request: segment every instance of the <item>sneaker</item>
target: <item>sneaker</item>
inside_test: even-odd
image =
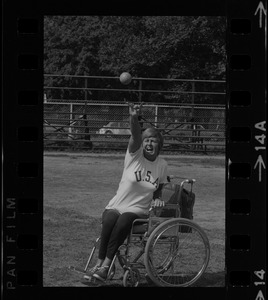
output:
[[[92,276],[100,267],[97,265],[95,266],[90,269],[89,270],[85,276],[84,274],[84,279],[89,280],[91,280]]]
[[[109,267],[110,266],[103,266],[101,267],[92,275],[93,277],[102,281],[105,281],[107,278]]]

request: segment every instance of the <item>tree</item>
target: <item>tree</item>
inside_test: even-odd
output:
[[[100,59],[100,69],[108,71],[119,73],[124,69],[131,71],[135,76],[160,77],[174,76],[178,77],[185,76],[189,78],[207,77],[207,73],[216,76],[222,76],[224,72],[225,56],[225,39],[224,41],[225,27],[224,18],[218,17],[196,17],[156,16],[140,17],[107,17],[102,19],[102,37],[99,51]]]
[[[73,75],[102,75],[119,76],[122,71],[129,71],[134,77],[159,78],[213,79],[224,79],[226,59],[225,48],[225,37],[226,23],[224,17],[186,16],[46,16],[45,21],[44,48],[44,61],[45,73]],[[145,83],[147,88],[158,88],[166,90],[181,90],[188,89],[187,85],[153,81]],[[64,79],[56,79],[57,84],[64,84]],[[96,87],[100,86],[98,81],[93,82]],[[73,85],[77,86],[79,82],[74,82]],[[95,97],[97,92],[93,91]],[[109,85],[108,81],[104,83]]]

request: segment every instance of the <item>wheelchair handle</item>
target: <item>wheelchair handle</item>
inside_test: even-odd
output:
[[[170,175],[168,176],[167,177],[168,181],[170,181],[172,179],[184,179],[181,181],[181,185],[184,185],[182,184],[187,183],[192,184],[196,182],[196,179],[186,179],[182,177],[174,175]]]
[[[186,179],[181,182],[186,183],[192,184],[196,182],[196,180],[194,179]]]

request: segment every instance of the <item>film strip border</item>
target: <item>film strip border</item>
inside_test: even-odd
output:
[[[2,262],[1,277],[3,281],[1,293],[4,299],[12,299],[27,298],[27,294],[32,298],[29,288],[36,292],[42,285],[42,270],[43,266],[42,253],[43,247],[42,240],[43,225],[42,218],[43,214],[42,199],[43,195],[42,132],[42,121],[43,117],[42,104],[42,95],[43,81],[39,71],[43,69],[42,56],[39,51],[43,46],[42,24],[39,19],[29,16],[20,18],[15,12],[11,21],[4,23],[10,27],[3,31],[5,46],[4,51],[3,82],[3,93],[4,97],[3,108],[3,135],[4,139],[3,150],[3,176],[2,225],[3,230],[2,243]]]
[[[227,137],[226,190],[226,261],[227,267],[226,288],[202,291],[207,298],[228,299],[265,299],[266,273],[265,265],[266,241],[265,225],[266,221],[265,210],[266,154],[266,114],[265,89],[266,83],[264,34],[266,30],[266,3],[257,1],[245,6],[243,1],[236,1],[227,5],[228,25],[227,35],[228,49]],[[42,121],[43,117],[42,98],[43,77],[39,75],[43,65],[41,51],[43,44],[42,19],[26,15],[25,17],[18,17],[10,23],[12,27],[9,31],[12,35],[8,47],[18,50],[5,55],[13,65],[4,65],[4,81],[11,81],[15,88],[4,92],[4,133],[4,165],[2,217],[3,233],[2,276],[3,280],[2,291],[6,299],[31,298],[38,298],[42,293],[42,270],[43,266],[42,253],[43,180]],[[196,295],[191,288],[181,294],[195,299]],[[54,295],[61,295],[61,291],[54,291]]]
[[[265,94],[266,80],[265,53],[266,10],[263,2],[253,2],[246,7],[242,5],[242,1],[237,1],[237,6],[230,6],[228,17],[229,26],[228,51],[228,81],[229,85],[227,97],[229,101],[229,107],[227,121],[228,130],[227,149],[227,212],[228,216],[226,226],[229,241],[226,246],[226,251],[229,267],[227,271],[228,282],[232,287],[232,298],[254,299],[258,300],[265,299],[265,254],[265,232],[266,169],[266,105]]]

